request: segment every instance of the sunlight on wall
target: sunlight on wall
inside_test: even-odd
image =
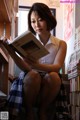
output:
[[[27,30],[28,30],[27,21],[28,23],[27,19],[28,11],[26,10],[21,10],[19,11],[19,15],[18,28],[18,35],[19,35]]]
[[[47,4],[50,8],[59,7],[60,7],[60,0],[19,0],[19,5],[25,6],[28,5],[26,6],[30,6],[34,3],[37,2],[41,2]]]

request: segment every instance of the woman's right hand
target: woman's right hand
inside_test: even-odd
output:
[[[0,43],[10,44],[11,42],[11,40],[10,40],[5,37],[1,37],[0,39]]]

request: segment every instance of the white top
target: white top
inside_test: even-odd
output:
[[[54,60],[58,51],[59,47],[60,39],[57,38],[51,35],[48,42],[46,43],[45,47],[49,52],[49,54],[39,59],[39,62],[42,63],[49,64],[53,64],[54,62]],[[36,36],[37,38],[41,43],[42,44],[43,44],[40,40],[39,36],[38,35]]]

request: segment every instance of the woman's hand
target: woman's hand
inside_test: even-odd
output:
[[[4,37],[1,37],[0,39],[0,43],[5,44],[10,44],[11,41],[8,39]]]

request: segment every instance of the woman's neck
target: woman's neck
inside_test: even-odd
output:
[[[45,45],[48,41],[50,37],[50,32],[47,33],[39,36],[42,43]]]

